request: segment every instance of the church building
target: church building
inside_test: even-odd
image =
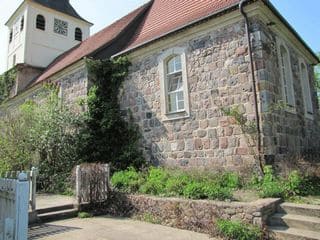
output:
[[[130,109],[142,135],[144,154],[147,160],[153,163],[168,166],[216,168],[240,171],[256,166],[258,160],[270,164],[277,164],[287,157],[320,150],[319,108],[314,83],[313,66],[320,62],[315,54],[268,0],[187,0],[183,1],[151,0],[90,37],[91,23],[81,17],[67,0],[24,0],[6,23],[9,31],[7,64],[8,70],[15,66],[18,72],[15,84],[8,99],[0,105],[0,113],[14,108],[36,95],[47,81],[59,84],[61,98],[65,104],[76,105],[79,98],[87,97],[90,80],[86,65],[86,58],[101,59],[127,56],[132,64],[119,98],[123,111]],[[227,108],[235,108],[257,127],[257,137],[253,143],[236,120],[223,111]],[[257,160],[257,154],[262,157]]]

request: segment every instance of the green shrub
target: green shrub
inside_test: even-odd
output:
[[[241,186],[240,182],[240,178],[238,174],[230,172],[225,172],[227,173],[223,173],[221,176],[217,177],[219,185],[223,187],[235,189],[240,187]]]
[[[204,192],[206,196],[206,198],[214,200],[216,199],[220,200],[231,199],[232,197],[232,188],[231,188],[220,186],[214,183],[209,183],[204,185]]]
[[[303,180],[303,179],[299,173],[297,172],[299,171],[292,171],[289,175],[287,181],[284,182],[285,193],[285,197],[289,197],[298,195],[300,194],[300,190]]]
[[[187,198],[194,199],[203,199],[207,198],[207,194],[205,192],[205,184],[201,182],[196,182],[195,181],[188,183],[185,187],[183,192],[183,196]]]
[[[144,180],[142,174],[140,174],[133,168],[129,168],[128,170],[122,171],[121,171],[114,173],[111,179],[111,182],[113,186],[121,191],[129,193],[132,193],[137,192],[140,186],[143,182]]]
[[[259,196],[264,198],[271,197],[284,197],[284,187],[282,183],[279,179],[274,176],[273,170],[271,166],[267,166],[264,168],[264,172],[265,174],[263,178],[259,184],[261,185],[258,187],[259,191]]]
[[[251,225],[238,221],[222,220],[218,220],[216,224],[217,229],[219,234],[225,238],[235,240],[257,240],[262,239],[262,232],[258,227]]]
[[[178,174],[173,176],[168,179],[166,183],[165,190],[167,196],[182,196],[184,191],[184,189],[188,183],[189,183],[191,178],[185,173],[180,173]]]
[[[146,182],[140,187],[140,191],[143,193],[149,194],[160,195],[165,193],[166,185],[166,183],[170,176],[168,171],[162,168],[159,168],[151,167],[149,171],[149,173],[146,179]]]

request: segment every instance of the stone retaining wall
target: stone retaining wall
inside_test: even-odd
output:
[[[214,225],[217,219],[224,219],[239,220],[257,225],[263,227],[265,224],[268,217],[275,212],[277,204],[281,201],[278,199],[261,199],[257,201],[248,203],[240,202],[225,202],[206,200],[191,200],[175,198],[162,198],[143,195],[123,195],[119,193],[115,193],[109,200],[104,210],[109,214],[116,216],[135,217],[142,220],[157,223],[168,226],[205,233],[212,233],[214,229]]]

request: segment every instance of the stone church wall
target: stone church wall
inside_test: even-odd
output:
[[[311,94],[312,92],[313,115],[311,119],[305,116],[302,87],[300,78],[299,59],[303,57],[291,43],[282,36],[277,35],[272,29],[267,27],[261,23],[257,22],[253,27],[257,41],[255,43],[255,57],[259,88],[262,105],[263,138],[264,150],[267,162],[281,164],[281,161],[289,160],[292,164],[294,160],[317,160],[319,163],[319,159],[311,159],[319,157],[320,142],[319,107],[315,89],[313,68],[304,57],[307,66],[309,75]],[[287,46],[289,51],[293,76],[293,82],[296,106],[294,113],[286,110],[284,108],[276,106],[278,102],[282,100],[282,94],[280,77],[280,73],[276,41],[277,37],[281,38]],[[305,156],[309,159],[303,159]]]
[[[252,148],[248,147],[247,139],[234,119],[223,115],[222,108],[234,106],[238,106],[240,111],[246,115],[250,120],[254,120],[254,103],[252,86],[249,79],[249,59],[244,27],[244,23],[240,21],[220,28],[207,28],[206,32],[193,34],[192,29],[173,37],[178,39],[164,39],[159,47],[139,56],[139,49],[135,57],[131,57],[132,65],[129,75],[123,87],[123,94],[121,100],[123,109],[130,108],[136,123],[140,126],[143,137],[144,152],[149,161],[158,164],[169,166],[193,167],[238,170],[240,171],[253,166],[256,162]],[[189,89],[190,117],[176,120],[162,121],[160,101],[160,87],[159,64],[158,59],[162,52],[175,47],[181,47],[186,49],[187,69],[187,78]]]

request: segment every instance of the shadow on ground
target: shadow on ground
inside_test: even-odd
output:
[[[62,226],[47,224],[42,224],[40,225],[32,226],[29,228],[28,235],[28,240],[32,240],[44,238],[46,237],[55,235],[68,232],[78,230],[82,228],[72,227]]]

